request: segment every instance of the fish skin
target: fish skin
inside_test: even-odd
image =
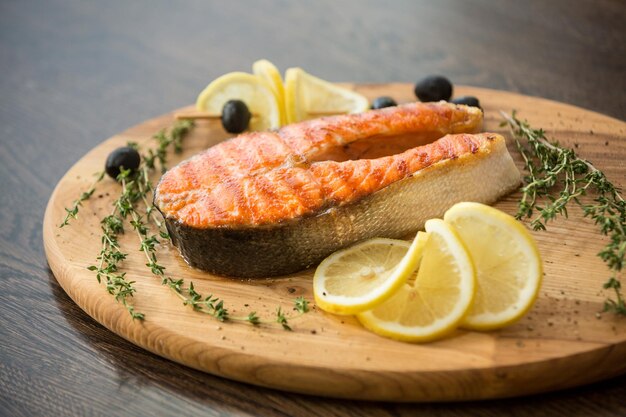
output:
[[[504,138],[496,134],[459,134],[447,135],[429,144],[409,149],[398,154],[373,159],[315,160],[317,156],[360,139],[375,136],[383,142],[386,135],[431,132],[426,137],[460,131],[476,131],[483,118],[464,106],[418,103],[411,105],[352,115],[327,118],[287,126],[277,132],[249,133],[219,144],[177,166],[163,176],[155,193],[155,204],[164,216],[171,239],[189,265],[220,275],[243,277],[263,277],[288,274],[314,265],[333,252],[354,242],[373,237],[402,237],[421,228],[427,219],[441,216],[447,208],[459,201],[476,201],[488,204],[519,186],[520,176],[506,148]]]

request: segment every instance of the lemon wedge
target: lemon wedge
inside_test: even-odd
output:
[[[248,107],[253,116],[250,121],[249,130],[262,131],[280,127],[281,123],[281,112],[278,97],[270,83],[261,77],[241,72],[231,72],[220,77],[211,82],[199,95],[196,102],[196,110],[220,114],[224,105],[228,100],[235,99],[243,101]]]
[[[273,63],[265,59],[255,61],[252,66],[253,74],[266,80],[271,86],[277,98],[281,115],[281,123],[285,125],[286,121],[284,98],[284,87],[282,78],[278,69]]]
[[[369,102],[366,97],[351,90],[336,85],[307,73],[300,68],[289,68],[285,74],[285,107],[287,124],[320,117],[317,112],[321,111],[332,114],[357,113],[367,111],[369,107]]]
[[[409,276],[415,271],[424,241],[416,238],[411,245],[408,241],[380,238],[365,241],[334,253],[324,260],[317,268],[314,276],[313,287],[316,304],[325,311],[337,314],[353,314],[367,310],[389,298],[398,288],[404,284]]]
[[[441,219],[427,220],[425,227],[427,233],[420,232],[416,239],[424,241],[419,268],[415,278],[402,285],[390,298],[371,310],[358,314],[357,318],[368,329],[380,335],[403,341],[420,342],[432,341],[455,330],[471,305],[475,291],[475,268],[464,245],[454,230]]]
[[[530,309],[537,297],[543,273],[541,259],[536,245],[532,237],[522,224],[510,216],[492,207],[477,203],[465,202],[454,205],[444,215],[445,222],[453,226],[467,246],[477,269],[477,293],[473,304],[463,322],[462,326],[470,329],[485,330],[500,328],[510,324],[520,318]]]

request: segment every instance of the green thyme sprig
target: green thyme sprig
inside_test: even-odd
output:
[[[162,174],[167,170],[167,156],[168,148],[172,145],[175,153],[182,153],[182,141],[185,135],[193,128],[194,124],[192,120],[183,120],[177,122],[172,128],[169,135],[164,128],[152,137],[157,140],[158,145],[155,150],[149,149],[146,155],[143,156],[143,160],[147,169],[156,169],[156,162],[159,162]]]
[[[283,329],[292,331],[288,321],[308,312],[309,311],[308,302],[302,297],[296,298],[293,309],[297,314],[287,317],[280,306],[276,309],[275,320],[263,320],[253,311],[244,316],[231,316],[223,300],[211,294],[205,297],[196,291],[192,281],[186,289],[184,286],[184,281],[181,279],[176,280],[170,277],[163,278],[163,283],[169,286],[182,301],[184,305],[191,306],[193,310],[206,314],[220,321],[230,321],[247,322],[254,325],[277,323],[281,325]]]
[[[581,208],[585,217],[591,218],[600,229],[600,233],[609,237],[609,243],[597,254],[605,263],[611,272],[611,276],[602,286],[613,291],[616,299],[607,298],[603,310],[626,315],[626,305],[618,276],[625,264],[626,252],[626,203],[620,193],[619,189],[606,178],[605,174],[589,162],[578,157],[572,149],[565,148],[547,139],[543,130],[531,128],[527,122],[518,120],[514,110],[511,115],[501,112],[505,120],[501,125],[510,127],[518,149],[524,160],[526,170],[528,174],[524,177],[524,184],[516,218],[532,218],[530,223],[534,230],[545,230],[548,222],[559,216],[568,217],[568,205],[574,204]],[[586,195],[588,191],[593,191],[595,197],[592,204],[585,204],[579,198]]]
[[[307,302],[302,296],[295,300],[294,309],[298,314],[287,317],[281,307],[277,308],[274,321],[263,320],[253,311],[242,317],[231,316],[226,308],[223,300],[215,296],[202,297],[196,290],[192,281],[186,288],[184,280],[165,277],[165,267],[157,261],[157,245],[170,238],[162,220],[148,198],[154,187],[150,179],[150,174],[159,168],[161,172],[165,172],[168,152],[171,147],[177,153],[182,152],[182,140],[193,126],[193,121],[184,120],[176,123],[168,134],[164,129],[152,137],[157,141],[157,148],[148,150],[141,158],[140,166],[134,171],[122,169],[117,178],[122,190],[119,196],[113,203],[113,212],[101,222],[103,247],[98,258],[99,264],[87,268],[94,271],[99,282],[105,277],[108,292],[124,305],[134,319],[145,319],[144,314],[135,311],[129,300],[137,290],[133,287],[134,281],[127,281],[125,272],[119,272],[120,264],[129,254],[121,252],[117,236],[124,232],[124,224],[128,222],[136,233],[140,243],[139,251],[143,252],[147,261],[146,265],[154,276],[161,278],[162,285],[166,285],[182,300],[184,305],[190,305],[196,311],[207,314],[220,321],[232,321],[247,322],[253,325],[278,323],[286,330],[291,330],[288,321],[309,311]],[[90,198],[95,189],[95,182],[87,192],[82,194],[71,209],[65,209],[75,219],[80,203]],[[159,235],[151,232],[150,222],[155,224]],[[128,145],[139,151],[139,146],[129,141]],[[98,181],[102,180],[104,173],[99,176]],[[62,226],[68,224],[69,216]],[[139,207],[144,206],[144,213]]]
[[[132,297],[136,290],[133,285],[135,281],[127,281],[125,272],[119,272],[119,263],[126,259],[128,254],[121,251],[117,237],[124,232],[123,225],[123,219],[114,212],[101,220],[102,238],[101,236],[102,248],[98,257],[99,264],[88,266],[88,270],[96,272],[96,278],[100,284],[103,278],[105,279],[106,289],[108,293],[114,296],[117,302],[121,302],[133,319],[144,320],[144,314],[135,311],[134,306],[128,302],[129,297]]]
[[[92,195],[95,191],[97,184],[104,178],[105,172],[103,171],[96,174],[96,179],[91,185],[88,190],[82,193],[77,200],[74,201],[71,208],[65,208],[66,215],[63,221],[59,227],[63,227],[69,225],[70,219],[77,219],[80,205],[82,207],[82,202],[88,200]]]

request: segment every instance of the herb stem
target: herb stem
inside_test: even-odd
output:
[[[87,191],[81,193],[78,199],[74,201],[70,209],[66,208],[65,207],[66,215],[59,227],[61,228],[65,226],[69,225],[70,219],[77,219],[78,217],[79,207],[82,206],[82,202],[90,198],[95,191],[97,184],[104,178],[105,172],[103,171],[95,174],[97,179],[90,185]]]
[[[145,205],[146,209],[146,217],[151,218],[159,230],[162,232],[163,224],[154,213],[154,205],[147,200],[146,196],[148,192],[152,190],[152,185],[149,180],[148,168],[144,163],[141,172],[142,172],[141,179],[138,183],[139,192],[140,192],[142,200]]]
[[[136,211],[133,206],[133,209],[128,211],[131,216],[133,221],[133,225],[141,225],[142,222]],[[150,263],[154,261],[153,256],[149,252],[146,246],[142,244],[140,248],[145,255],[146,259]],[[136,230],[137,235],[142,243],[145,238],[145,233],[142,234],[140,227],[134,227],[135,232]],[[123,178],[122,181],[122,185],[123,193],[127,193],[126,182]]]
[[[190,305],[194,311],[206,314],[220,321],[228,321],[247,322],[253,325],[270,324],[279,323],[284,330],[292,330],[289,325],[289,321],[297,318],[309,311],[308,302],[302,297],[296,298],[293,309],[298,313],[290,316],[285,315],[281,307],[277,308],[274,320],[262,320],[254,311],[245,316],[231,316],[229,312],[224,306],[224,301],[212,295],[204,297],[196,291],[192,281],[187,289],[183,287],[184,282],[182,279],[176,280],[169,278],[165,278],[163,282],[169,286],[174,292],[178,298],[182,300],[184,305]]]

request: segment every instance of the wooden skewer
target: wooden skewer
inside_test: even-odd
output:
[[[204,120],[221,119],[221,114],[207,112],[195,111],[196,112],[190,111],[191,112],[178,113],[174,116],[178,120]],[[315,116],[325,116],[342,114],[346,114],[347,112],[342,112],[323,110],[312,110],[307,112],[309,114]],[[257,114],[253,113],[252,118],[260,116]]]
[[[178,120],[204,120],[217,119],[221,119],[221,114],[212,113],[206,112],[200,112],[198,111],[196,112],[177,113],[174,117]]]

